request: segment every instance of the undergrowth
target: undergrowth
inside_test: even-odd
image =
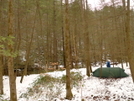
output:
[[[4,99],[2,95],[0,95],[0,101],[10,101],[8,99]]]
[[[83,78],[81,73],[79,72],[71,72],[71,82],[73,86],[78,86],[79,83],[77,83],[83,79],[81,78]],[[62,83],[66,83],[66,75],[63,75],[61,78]]]
[[[31,100],[28,98],[34,97],[34,99],[39,98],[44,98],[39,100],[41,101],[51,101],[55,98],[59,98],[60,96],[60,98],[64,95],[61,95],[63,91],[65,91],[66,75],[64,75],[61,77],[56,78],[49,75],[44,75],[46,76],[39,75],[41,76],[32,83],[33,86],[28,88],[27,87],[27,92],[22,94],[20,97],[21,98],[25,98]],[[80,83],[78,82],[82,80],[82,74],[79,72],[71,72],[71,81],[72,87],[80,86],[78,84]]]

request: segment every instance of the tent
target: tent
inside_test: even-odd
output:
[[[127,77],[128,75],[124,72],[125,70],[121,68],[117,67],[113,68],[100,68],[96,69],[93,73],[93,76],[97,77],[106,78],[118,78]]]

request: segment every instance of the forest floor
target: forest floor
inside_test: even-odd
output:
[[[72,87],[73,98],[70,100],[65,99],[66,94],[65,83],[60,80],[62,78],[63,80],[63,75],[65,75],[65,70],[63,71],[57,71],[39,74],[35,74],[29,75],[24,77],[24,80],[21,84],[20,81],[20,77],[17,77],[16,81],[17,85],[17,91],[18,101],[134,101],[134,84],[132,80],[130,69],[131,68],[127,67],[124,63],[125,74],[126,72],[129,76],[128,77],[115,79],[111,78],[107,79],[103,79],[91,76],[89,77],[86,76],[86,70],[85,68],[77,69],[72,69],[71,72],[76,73],[77,73],[77,78],[76,82],[72,82],[75,84]],[[5,76],[3,77],[4,81],[4,95],[0,96],[0,101],[9,101],[9,95],[10,97],[9,88],[9,80],[8,76]],[[45,81],[42,80],[46,80],[48,79],[42,77],[48,76],[48,75],[55,78],[59,78],[58,81],[58,82],[51,78],[47,78],[50,80],[48,82],[44,83]],[[95,70],[100,67],[98,66],[94,67],[91,68],[94,70]],[[121,67],[120,63],[117,67]],[[50,82],[52,80],[55,82]]]

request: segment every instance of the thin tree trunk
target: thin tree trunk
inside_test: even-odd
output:
[[[20,4],[19,0],[17,2],[18,7],[17,8],[17,14],[18,20],[17,18],[18,22],[18,26],[16,32],[16,40],[17,44],[15,46],[15,51],[19,51],[17,52],[20,53],[19,50],[20,52],[21,40],[21,34],[20,21],[20,10],[19,12],[20,8]],[[20,62],[20,58],[18,53],[17,56],[15,59],[15,65],[18,65]]]
[[[2,59],[2,55],[0,55],[0,94],[3,94],[3,64]]]
[[[53,57],[53,62],[57,62],[58,60],[57,47],[57,36],[56,33],[57,35],[56,30],[56,23],[57,25],[56,20],[56,2],[57,1],[53,0],[53,52],[54,50]],[[56,67],[57,67],[57,66],[56,65]]]
[[[29,43],[28,48],[26,52],[26,62],[25,66],[22,77],[21,78],[20,82],[22,83],[24,75],[27,75],[27,70],[29,62],[29,59],[31,47],[33,40],[34,33],[35,25],[36,17],[37,11],[37,7],[36,9],[34,19],[33,26],[31,34],[31,38]]]
[[[134,83],[134,67],[133,69],[134,65],[134,61],[133,63],[134,59],[133,47],[131,43],[132,41],[131,42],[132,37],[131,39],[130,26],[130,0],[127,0],[127,5],[126,18],[126,32],[127,44],[128,48],[127,46],[128,53],[127,51],[128,55],[128,59],[130,67],[130,69],[133,81]]]
[[[85,8],[84,11],[85,9],[84,14],[85,24],[86,30],[86,34],[87,38],[86,36],[87,44],[87,50],[88,54],[87,52],[88,56],[88,59],[87,57],[88,62],[87,69],[87,75],[90,76],[91,71],[92,73],[91,60],[91,46],[90,35],[91,35],[88,30],[89,26],[87,22],[86,23],[86,18],[88,21],[89,16],[87,15],[86,17],[86,9],[88,9],[88,4],[87,0],[85,1],[87,2],[82,5],[85,5],[86,3],[86,7],[83,8]]]
[[[63,17],[64,13],[62,12],[64,12],[62,4],[63,0],[61,0],[61,17],[62,15],[61,19],[62,18],[61,22],[62,26],[61,27],[62,37],[62,41],[63,41],[61,49],[63,48],[63,54],[62,52],[63,56],[63,62],[64,64],[63,65],[65,66],[65,47],[64,43],[65,45],[64,39],[65,41],[64,34],[64,28],[63,30],[64,26],[64,18]]]
[[[48,70],[46,69],[50,66],[51,56],[51,42],[52,44],[51,37],[51,33],[50,35],[51,31],[50,33],[51,27],[50,22],[49,11],[50,7],[47,8],[46,17],[46,21],[47,19],[46,25],[50,27],[47,27],[46,30],[46,45],[45,43],[46,47],[46,52],[45,50],[46,56],[45,62],[46,64],[46,68],[45,66],[46,70]],[[48,0],[47,3],[49,2]]]
[[[3,61],[2,60],[3,58],[1,57],[3,57],[0,53],[0,94],[3,94]],[[1,2],[0,7],[0,21],[2,21],[2,1],[0,1]],[[2,30],[0,30],[0,33],[2,33]],[[1,48],[0,48],[1,51],[3,49]],[[1,23],[0,26],[1,27],[2,27]],[[0,44],[1,44],[1,43],[0,42]]]
[[[18,5],[17,11],[18,15],[17,13],[18,20],[18,24],[17,33],[16,37],[17,35],[17,41],[16,50],[19,51],[21,43],[21,38],[20,25],[20,10],[19,12],[20,8],[20,4],[19,0],[18,1],[17,3]]]

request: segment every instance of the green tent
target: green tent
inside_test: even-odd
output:
[[[124,69],[117,67],[113,68],[100,68],[96,69],[93,73],[93,76],[97,77],[108,78],[118,78],[127,77],[128,76],[124,71]]]

